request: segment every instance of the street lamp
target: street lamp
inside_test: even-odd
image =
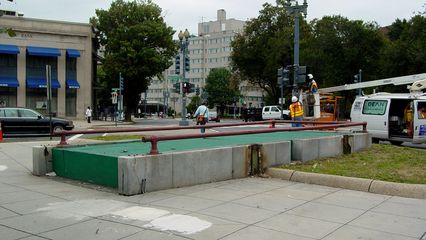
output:
[[[186,119],[186,96],[183,88],[183,84],[186,80],[185,76],[186,74],[186,69],[187,71],[186,65],[188,50],[189,40],[190,36],[189,32],[186,28],[184,32],[180,31],[178,35],[179,41],[180,52],[184,61],[183,67],[182,70],[182,76],[181,80],[180,89],[182,96],[182,119],[179,123],[179,126],[187,126],[190,124],[189,123]]]
[[[307,0],[304,0],[303,5],[299,5],[297,0],[285,0],[287,1],[283,4],[288,13],[294,17],[295,26],[294,27],[294,65],[295,69],[294,71],[293,92],[293,96],[298,95],[298,90],[296,82],[297,77],[298,79],[299,65],[299,36],[300,14],[303,13],[305,18],[306,18],[307,14],[307,9],[308,5],[306,1]],[[295,2],[294,6],[291,2]]]

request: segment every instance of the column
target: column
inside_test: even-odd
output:
[[[19,84],[19,86],[17,89],[17,106],[20,107],[26,107],[26,48],[24,47],[20,47],[20,52],[17,56],[17,76]]]

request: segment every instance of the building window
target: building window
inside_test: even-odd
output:
[[[76,117],[77,113],[76,109],[77,101],[77,89],[75,88],[71,88],[67,87],[66,89],[65,108],[65,115],[68,117]],[[77,58],[71,58],[67,57],[66,60],[66,80],[77,80]]]
[[[77,113],[76,109],[77,95],[77,89],[67,88],[66,91],[65,108],[66,106],[66,116],[69,117],[76,117]]]
[[[57,80],[57,57],[52,57],[38,56],[26,55],[26,71],[27,79],[44,79],[46,82],[46,64],[51,66],[51,80]],[[28,108],[35,109],[39,111],[43,114],[48,114],[47,103],[47,88],[32,88],[26,87],[26,107]],[[52,88],[52,96],[51,109],[54,116],[56,116],[57,110],[57,89]]]
[[[45,88],[27,88],[26,91],[26,107],[32,109],[34,109],[45,115],[48,115],[47,100],[47,89]],[[52,89],[52,94],[51,109],[54,117],[57,113],[57,89]]]
[[[17,55],[13,54],[0,54],[0,80],[3,80],[7,82],[0,81],[0,107],[17,107],[17,86],[12,87],[7,83],[12,79],[17,82]]]
[[[0,107],[16,107],[17,105],[17,88],[13,87],[0,87]]]

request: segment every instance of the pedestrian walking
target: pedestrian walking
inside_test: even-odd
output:
[[[86,118],[88,123],[91,123],[92,113],[92,109],[91,111],[90,105],[86,110],[86,114],[85,112]]]

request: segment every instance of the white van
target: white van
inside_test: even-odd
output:
[[[276,119],[290,119],[290,111],[288,110],[281,110],[281,107],[273,105],[274,106],[264,106],[262,109],[262,118],[263,120]],[[282,116],[281,118],[281,114],[282,112]]]
[[[372,136],[373,140],[376,144],[379,140],[387,140],[395,145],[399,145],[403,142],[426,143],[426,94],[422,93],[378,93],[370,95],[357,97],[352,105],[351,114],[351,120],[354,122],[367,122],[367,130]]]

